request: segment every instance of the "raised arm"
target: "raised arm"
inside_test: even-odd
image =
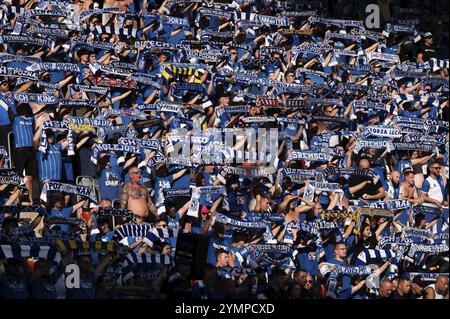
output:
[[[187,212],[190,205],[190,200],[188,201],[178,210],[179,218],[181,219],[186,213]]]
[[[76,212],[80,207],[81,209],[86,202],[86,200],[83,200],[79,202],[73,206],[72,207],[72,212]]]
[[[174,181],[178,179],[184,175],[186,173],[187,169],[188,168],[183,168],[183,169],[176,173],[172,175]]]

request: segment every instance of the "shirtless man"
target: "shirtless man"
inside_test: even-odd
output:
[[[415,176],[412,170],[405,170],[403,174],[404,174],[404,179],[405,181],[401,184],[400,188],[399,199],[406,199],[412,204],[421,204],[423,201],[418,194],[417,188],[416,187],[414,181]]]
[[[142,223],[143,218],[148,216],[149,211],[153,213],[155,208],[151,200],[148,195],[148,191],[146,187],[140,184],[141,180],[141,172],[135,165],[128,170],[128,173],[132,181],[128,183],[122,188],[120,199],[121,208],[126,208],[130,210],[135,214],[137,223]]]

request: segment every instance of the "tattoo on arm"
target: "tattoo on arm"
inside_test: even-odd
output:
[[[122,190],[121,194],[120,195],[120,207],[122,208],[126,208],[127,206],[128,199],[129,193],[129,186],[127,185],[125,185]]]

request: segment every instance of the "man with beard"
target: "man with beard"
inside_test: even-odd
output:
[[[400,182],[399,184],[400,178],[400,172],[394,170],[391,174],[389,180],[387,184],[387,193],[386,200],[399,199],[400,189]]]
[[[449,293],[448,292],[448,279],[449,278],[442,274],[436,278],[436,282],[433,284],[427,286],[424,290],[424,299],[444,299],[444,296]]]
[[[141,172],[136,166],[132,166],[128,171],[131,181],[124,186],[120,196],[120,200],[121,208],[126,208],[130,210],[135,214],[137,223],[141,223],[144,218],[148,216],[149,211],[153,205],[149,196],[147,188],[141,184]]]

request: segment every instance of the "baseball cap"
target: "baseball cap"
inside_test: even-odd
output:
[[[424,36],[424,38],[432,38],[433,36],[431,32],[426,32]]]

